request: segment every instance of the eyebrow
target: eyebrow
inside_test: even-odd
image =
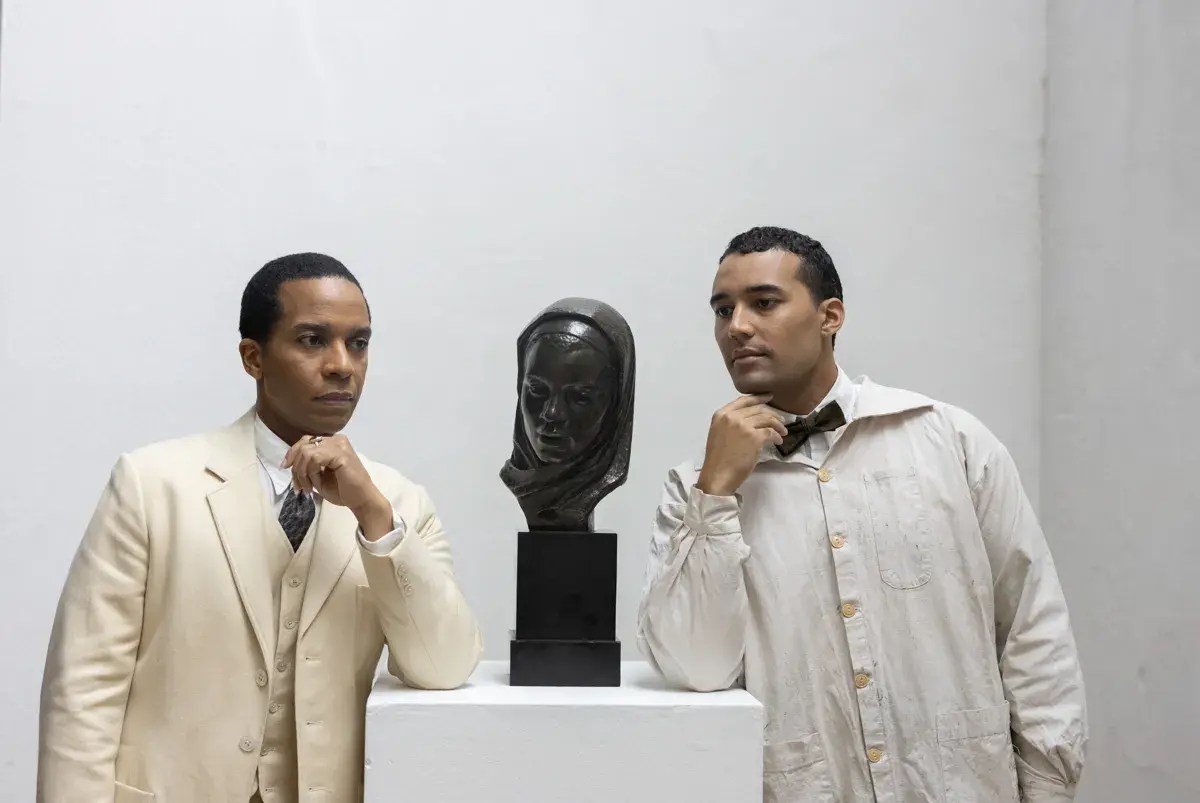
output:
[[[307,322],[301,322],[293,325],[293,331],[297,333],[306,332],[313,332],[328,335],[332,332],[332,328],[327,324]],[[373,331],[369,325],[365,327],[358,327],[351,332],[351,337],[370,337]]]
[[[756,294],[773,293],[783,293],[783,289],[777,285],[769,284],[760,284],[745,288],[743,292],[750,295]],[[721,292],[713,295],[710,299],[710,306],[720,302],[729,300],[731,297],[729,293]]]

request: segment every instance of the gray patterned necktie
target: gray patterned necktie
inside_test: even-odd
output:
[[[315,516],[315,504],[310,494],[298,493],[294,487],[290,487],[279,514],[279,522],[294,551],[298,549]]]
[[[800,419],[787,426],[788,434],[777,448],[780,455],[786,457],[792,454],[814,433],[833,431],[846,424],[844,414],[839,404],[834,400],[815,414],[810,416],[806,419]]]

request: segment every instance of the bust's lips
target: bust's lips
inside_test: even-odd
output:
[[[573,438],[564,434],[549,433],[538,431],[536,434],[537,442],[546,449],[552,451],[567,451],[571,446],[573,442]]]

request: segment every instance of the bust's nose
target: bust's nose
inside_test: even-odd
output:
[[[566,420],[564,407],[565,407],[561,394],[553,394],[544,404],[540,413],[540,418],[545,422],[549,424],[560,424]]]

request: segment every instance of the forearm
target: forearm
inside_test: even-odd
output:
[[[677,685],[700,691],[721,690],[734,684],[741,673],[748,619],[748,606],[742,566],[750,552],[742,540],[736,500],[731,497],[714,497],[692,488],[681,520],[676,521],[660,508],[657,539],[665,546],[661,567],[645,591],[639,619],[639,640],[645,652],[668,680]]]
[[[364,531],[360,546],[364,568],[379,613],[382,630],[389,647],[389,670],[409,685],[422,688],[452,689],[463,684],[477,665],[482,651],[482,642],[477,623],[455,579],[450,548],[433,507],[423,490],[416,490],[406,504],[401,499],[388,508],[389,531],[371,542]],[[407,523],[399,512],[403,509],[413,521]]]

